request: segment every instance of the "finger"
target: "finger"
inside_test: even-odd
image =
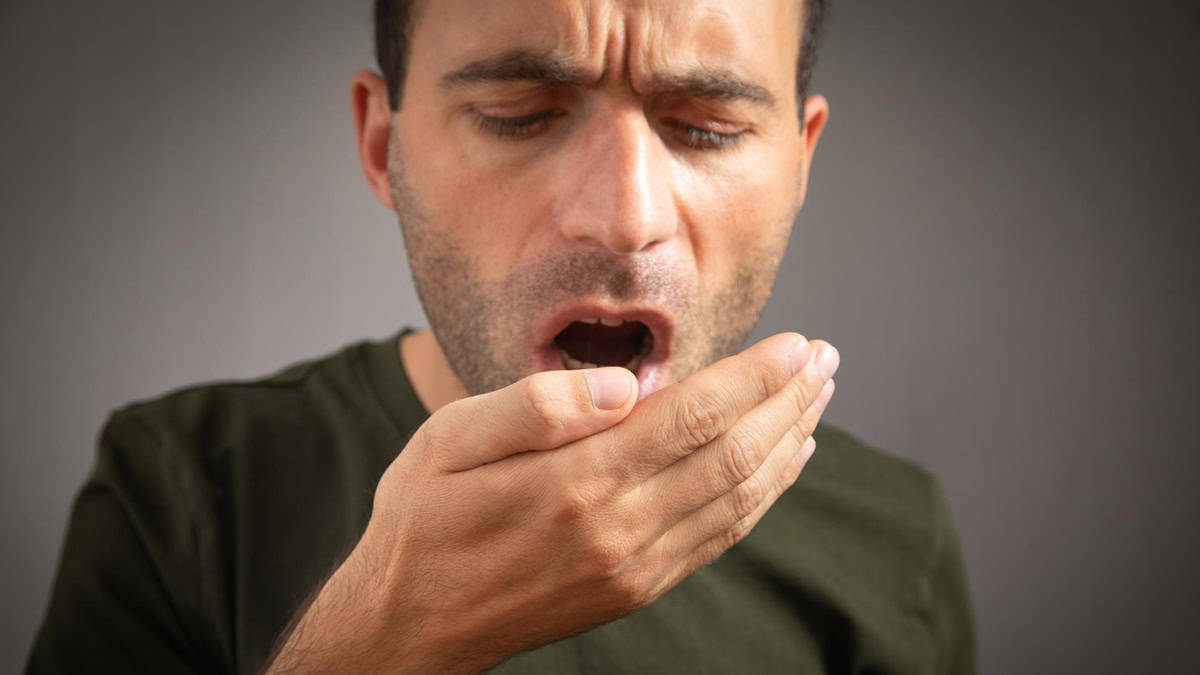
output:
[[[735,355],[726,358],[694,374],[677,384],[657,392],[644,400],[621,426],[613,430],[611,446],[622,450],[613,454],[617,472],[626,485],[636,485],[716,438],[743,414],[779,390],[807,360],[809,345],[804,337],[793,333],[772,336]]]
[[[797,433],[786,433],[772,450],[757,472],[733,489],[682,518],[666,531],[661,541],[674,555],[683,557],[699,545],[725,532],[732,533],[731,543],[745,534],[736,529],[758,522],[753,514],[764,512],[796,479],[815,446],[815,441],[810,437],[797,438]]]
[[[814,452],[817,443],[810,436],[801,446],[798,452],[782,454],[786,459],[786,466],[764,499],[743,517],[723,527],[711,524],[705,529],[699,526],[699,522],[690,523],[691,529],[688,533],[671,531],[659,541],[664,545],[662,555],[671,556],[679,560],[673,573],[666,576],[674,580],[672,584],[678,583],[701,567],[710,563],[748,535],[787,489],[791,487]],[[704,511],[693,515],[698,518]]]
[[[437,467],[445,471],[464,471],[526,451],[553,449],[609,428],[626,417],[636,401],[637,382],[633,374],[624,368],[609,367],[596,369],[548,371],[534,374],[500,390],[456,401],[438,410],[417,432],[417,436]]]
[[[809,359],[800,372],[768,399],[746,413],[726,432],[712,442],[676,462],[648,480],[647,489],[669,501],[678,519],[736,488],[741,492],[754,489],[754,485],[742,486],[752,480],[761,481],[760,468],[781,441],[798,425],[803,433],[796,438],[792,452],[798,449],[807,437],[832,393],[832,388],[824,390],[839,362],[838,352],[831,344],[818,340],[813,342],[813,358]]]
[[[831,379],[825,382],[816,400],[803,414],[799,423],[793,427],[792,432],[798,434],[801,440],[812,435],[835,392],[835,380]]]

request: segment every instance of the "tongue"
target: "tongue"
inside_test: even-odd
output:
[[[639,322],[627,322],[615,327],[606,326],[600,323],[592,324],[573,322],[556,337],[555,344],[573,358],[582,362],[606,366],[624,366],[640,353],[644,336],[647,329],[645,325]]]

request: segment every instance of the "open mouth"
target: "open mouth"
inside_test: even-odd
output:
[[[553,342],[565,369],[593,368],[603,366],[617,366],[624,367],[636,374],[644,358],[654,349],[654,336],[648,326],[640,321],[615,318],[585,318],[572,322],[556,335]]]

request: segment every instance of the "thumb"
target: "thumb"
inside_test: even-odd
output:
[[[439,409],[418,431],[417,436],[439,469],[446,471],[464,471],[529,450],[549,450],[586,437],[613,426],[627,416],[637,399],[637,380],[630,371],[618,366],[585,370],[561,370],[536,373],[497,391],[458,400]]]

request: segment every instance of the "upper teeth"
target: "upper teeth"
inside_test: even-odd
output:
[[[648,355],[652,348],[652,335],[648,330],[643,337],[641,348],[624,367],[636,373],[644,357]],[[593,363],[580,361],[572,357],[560,348],[559,353],[564,366],[569,369],[593,368],[600,367]],[[590,325],[601,324],[608,327],[615,327],[625,324],[625,320],[618,318],[597,317],[579,318],[579,322]]]
[[[586,324],[593,325],[599,323],[605,326],[614,327],[622,325],[626,321],[619,318],[593,317],[577,319],[580,322]]]

